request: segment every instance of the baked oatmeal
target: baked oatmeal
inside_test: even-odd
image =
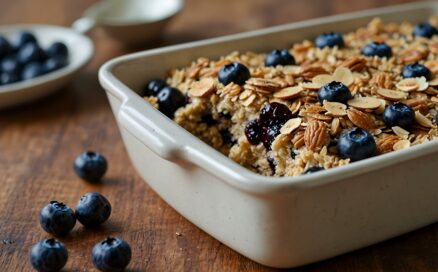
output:
[[[438,138],[437,122],[438,98],[438,17],[433,17],[426,23],[415,25],[406,22],[399,24],[385,23],[379,18],[373,19],[367,26],[343,35],[335,32],[320,34],[313,42],[308,40],[296,43],[286,49],[277,49],[267,53],[249,52],[233,52],[218,59],[199,58],[187,67],[171,70],[166,81],[154,80],[147,83],[144,98],[177,123],[205,142],[246,168],[266,176],[296,176],[348,164],[360,160],[427,142]]]

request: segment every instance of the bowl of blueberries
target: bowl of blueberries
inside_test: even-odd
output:
[[[87,64],[92,57],[94,52],[94,47],[92,41],[87,37],[69,28],[56,26],[31,24],[29,25],[13,25],[0,27],[0,109],[5,108],[32,101],[52,93],[58,90],[70,81],[79,70]]]

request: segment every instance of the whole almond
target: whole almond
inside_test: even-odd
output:
[[[326,145],[328,141],[328,132],[326,123],[319,121],[315,120],[311,120],[305,130],[304,135],[304,141],[307,148],[312,151],[319,151],[323,148],[322,147]]]
[[[216,88],[215,87],[215,80],[212,78],[204,78],[199,81],[193,82],[193,83],[190,89],[190,94],[194,97],[206,97],[210,95],[215,92]]]
[[[350,121],[355,125],[360,128],[367,130],[371,130],[375,128],[374,122],[373,121],[367,114],[361,111],[354,108],[350,108],[347,112],[347,115]]]

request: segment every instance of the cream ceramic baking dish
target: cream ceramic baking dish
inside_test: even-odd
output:
[[[214,58],[234,50],[266,51],[273,48],[285,47],[296,41],[313,38],[321,32],[333,30],[345,32],[364,25],[375,16],[379,16],[385,21],[399,22],[406,19],[414,23],[423,21],[433,14],[438,14],[438,2],[421,2],[300,22],[251,32],[137,53],[111,60],[100,69],[99,79],[106,91],[129,155],[135,167],[147,183],[171,206],[193,223],[220,241],[249,258],[265,265],[276,267],[294,267],[325,259],[393,237],[431,223],[438,221],[438,180],[435,175],[438,162],[438,142],[432,142],[306,176],[274,178],[255,174],[235,163],[195,137],[159,112],[141,98],[136,92],[141,89],[147,80],[157,77],[163,78],[170,68],[183,66],[200,56]]]

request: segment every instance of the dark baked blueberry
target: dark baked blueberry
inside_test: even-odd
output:
[[[223,143],[230,147],[236,144],[237,142],[233,137],[233,136],[229,130],[227,129],[223,129],[218,132],[220,132]]]
[[[433,36],[438,34],[438,30],[435,27],[428,23],[420,23],[415,26],[413,30],[413,36],[419,36],[427,38],[431,38]]]
[[[31,43],[36,44],[38,43],[36,37],[31,33],[27,31],[22,31],[18,33],[17,33],[14,40],[13,46],[18,49],[22,47],[26,44]]]
[[[40,211],[39,218],[40,224],[43,229],[47,232],[56,236],[64,236],[68,234],[72,230],[76,223],[76,218],[73,210],[68,207],[63,202],[52,201],[47,205]]]
[[[219,72],[218,75],[218,79],[223,85],[227,85],[232,82],[238,85],[243,85],[250,77],[250,72],[248,68],[242,64],[235,62],[233,62],[222,67]]]
[[[177,109],[184,106],[186,103],[186,98],[178,89],[168,86],[166,86],[160,90],[157,96],[157,101],[159,106],[159,110],[168,117],[172,119]]]
[[[245,135],[247,139],[251,144],[256,145],[260,143],[262,135],[263,135],[264,131],[263,126],[260,124],[259,119],[255,119],[248,122],[245,127]]]
[[[343,133],[339,138],[337,145],[337,151],[341,158],[345,159],[349,159],[352,161],[356,161],[368,158],[374,156],[376,151],[376,145],[375,141],[373,137],[370,133],[365,130],[355,127]]]
[[[76,206],[75,214],[78,221],[82,224],[87,227],[95,227],[103,223],[110,217],[112,208],[108,200],[104,196],[99,193],[94,192],[90,192],[83,195]]]
[[[386,107],[383,113],[383,120],[386,126],[391,127],[398,126],[405,129],[409,130],[412,125],[414,124],[415,120],[415,113],[413,109],[406,105],[399,102],[397,102],[392,105]]]
[[[75,160],[73,165],[76,173],[79,177],[87,181],[92,182],[98,182],[104,175],[107,169],[107,162],[104,156],[97,152],[92,151],[88,151],[79,155]]]
[[[392,55],[392,49],[385,43],[370,42],[361,49],[361,54],[365,56],[374,56],[390,58]]]
[[[278,124],[282,125],[290,119],[294,117],[290,110],[287,106],[281,103],[275,102],[273,102],[268,104],[264,105],[260,112],[260,122],[262,126],[267,127],[273,125]]]
[[[44,68],[46,73],[49,73],[60,69],[67,66],[68,64],[68,62],[66,58],[58,56],[54,56],[56,57],[51,57],[47,59],[44,63]]]
[[[0,59],[6,56],[10,53],[11,53],[11,46],[9,42],[5,37],[1,36],[0,37]]]
[[[409,64],[404,66],[402,70],[402,77],[405,78],[425,77],[427,81],[431,79],[431,73],[429,69],[423,65],[418,63],[413,63],[415,64]]]
[[[162,89],[167,86],[166,82],[160,79],[155,79],[151,80],[147,83],[143,94],[141,95],[146,96],[157,96],[159,92]]]
[[[319,48],[329,47],[331,48],[337,46],[340,48],[344,47],[344,41],[342,35],[337,32],[331,32],[327,33],[324,33],[318,36],[315,40],[315,46]]]
[[[68,254],[67,250],[64,245],[60,242],[54,239],[46,239],[39,242],[32,247],[29,256],[30,262],[34,269],[41,272],[51,272],[60,271],[65,265],[68,259]]]
[[[341,103],[346,104],[349,99],[351,98],[351,94],[347,86],[340,82],[332,81],[319,89],[317,95],[318,100],[321,104],[325,100],[329,101],[330,102],[337,102]]]
[[[281,123],[274,123],[270,125],[263,127],[263,133],[261,137],[261,141],[267,150],[271,150],[271,147],[272,143],[275,139],[280,133],[280,130],[283,124]]]
[[[32,62],[24,65],[24,66],[21,73],[21,79],[23,80],[27,80],[35,78],[45,74],[46,71],[44,66],[42,63],[38,62]]]
[[[206,124],[209,127],[213,126],[217,124],[217,122],[213,117],[211,114],[208,113],[201,116],[201,122]]]
[[[46,55],[49,57],[54,57],[67,59],[69,54],[69,51],[66,45],[62,42],[54,42],[54,43],[50,45],[50,46],[46,51]]]
[[[274,50],[267,54],[264,61],[264,65],[267,67],[270,66],[274,67],[278,65],[284,66],[288,65],[292,65],[295,64],[295,60],[291,54],[285,49],[281,50]]]
[[[14,83],[20,81],[20,76],[14,73],[6,73],[4,72],[0,74],[0,85],[4,85]]]
[[[2,59],[0,65],[0,70],[3,72],[9,73],[13,73],[19,75],[21,71],[22,67],[15,57],[11,56],[8,56]]]
[[[308,174],[324,170],[326,169],[320,166],[313,166],[308,168],[302,173],[304,174]]]
[[[27,43],[21,47],[17,54],[17,59],[21,64],[25,64],[33,62],[40,62],[45,60],[46,56],[44,51],[40,48],[38,44],[34,43]]]
[[[131,249],[128,243],[118,238],[113,237],[109,237],[104,240],[98,243],[93,247],[92,252],[92,261],[95,267],[99,270],[104,272],[108,272],[123,271],[129,263],[131,259],[132,254]]]
[[[274,157],[271,155],[267,157],[267,160],[271,170],[271,174],[274,175],[276,171],[276,166]]]

